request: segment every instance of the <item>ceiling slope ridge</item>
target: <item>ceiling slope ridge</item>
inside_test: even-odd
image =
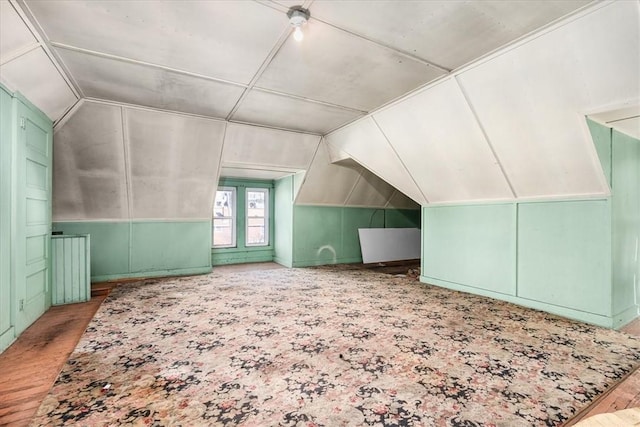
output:
[[[389,184],[414,200],[419,204],[429,203],[429,199],[418,185],[401,158],[383,131],[373,117],[370,117],[369,123],[365,121],[360,122],[361,128],[355,136],[347,135],[347,139],[340,142],[336,140],[337,136],[325,137],[326,142],[335,149],[343,151],[359,164]],[[388,171],[400,171],[399,176],[394,176]],[[372,144],[378,145],[377,150]],[[361,135],[365,132],[367,136]],[[366,145],[362,144],[366,141]]]
[[[597,11],[602,8],[615,3],[615,0],[606,0],[604,1],[595,1],[549,23],[533,31],[523,35],[473,60],[434,79],[371,110],[364,116],[341,125],[327,132],[324,136],[328,136],[345,128],[361,121],[375,114],[386,110],[442,83],[452,77],[455,77],[524,45],[534,41],[538,38],[557,30],[573,22]],[[640,4],[640,0],[636,1]]]

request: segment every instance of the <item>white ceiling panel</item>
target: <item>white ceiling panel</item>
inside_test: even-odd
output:
[[[125,108],[125,125],[131,175],[132,211],[132,218],[208,218],[213,204],[214,193],[217,182],[224,130],[224,122],[167,113]]]
[[[314,155],[320,140],[319,136],[233,123],[229,123],[226,130],[223,154],[223,163],[272,166],[294,170],[307,169]]]
[[[218,1],[203,1],[31,1],[27,3],[51,41],[139,60],[236,82],[249,83],[282,33],[288,29],[289,24],[286,15],[273,9],[252,1]]]
[[[17,12],[9,2],[5,0],[0,0],[0,59],[3,59],[24,48],[37,42],[37,40],[33,35],[27,26]]]
[[[430,203],[475,200],[488,200],[512,198],[509,186],[463,96],[453,79],[448,79],[387,109],[374,114],[375,119]]]
[[[607,103],[620,104],[637,98],[640,93],[639,39],[635,38],[629,46],[629,34],[636,32],[640,21],[637,2],[617,2],[606,5],[583,17],[507,52],[461,74],[460,79],[469,96],[519,197],[559,196],[589,194],[608,194],[608,188],[584,120],[584,112],[600,108]],[[618,43],[631,49],[625,54],[616,53]]]
[[[85,96],[169,110],[222,118],[226,117],[241,95],[244,89],[240,87],[155,68],[63,49],[57,49],[64,62],[76,79]]]
[[[239,168],[229,167],[221,167],[220,178],[238,178],[247,179],[270,180],[276,180],[293,174],[293,172],[287,172],[270,170],[260,169]]]
[[[257,86],[365,111],[369,111],[439,76],[442,72],[398,53],[319,22],[312,20],[305,26],[304,42],[298,43],[290,37],[257,82]]]
[[[326,143],[322,142],[317,152],[301,186],[296,199],[297,204],[327,205],[340,206],[344,205],[347,199],[360,175],[360,168],[354,169],[349,167],[336,165],[331,163],[327,148]]]
[[[363,115],[363,113],[299,99],[287,97],[254,89],[249,93],[233,116],[233,120],[295,130],[324,134]]]
[[[362,168],[361,175],[351,193],[345,203],[346,206],[377,207],[384,208],[388,201],[395,191],[393,187],[366,169]]]
[[[372,118],[368,117],[335,132],[326,137],[327,142],[332,146],[349,154],[349,156],[396,188],[411,196],[418,204],[425,204],[426,200],[402,162],[385,137],[375,123]]]
[[[37,49],[19,57],[4,65],[0,66],[0,80],[4,82],[13,90],[21,93],[48,116],[53,121],[59,119],[77,100],[74,94],[42,48]]]
[[[587,4],[591,0],[521,1],[488,0],[478,1],[377,1],[368,7],[361,1],[315,1],[310,8],[312,16],[445,67],[454,69]]]
[[[54,133],[53,190],[53,220],[98,219],[122,219],[128,217],[128,207],[124,147],[120,107],[90,102],[84,102],[71,118]]]

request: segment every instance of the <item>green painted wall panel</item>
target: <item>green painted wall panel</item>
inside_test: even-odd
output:
[[[339,263],[355,263],[362,262],[362,258],[358,232],[358,228],[381,228],[385,226],[394,228],[413,227],[419,226],[420,211],[397,211],[390,209],[343,207],[311,206],[298,205],[293,207],[293,267]]]
[[[101,281],[121,278],[205,273],[211,269],[210,239],[211,221],[137,221],[131,222],[88,221],[84,222],[58,222],[53,225],[54,231],[61,231],[65,234],[90,234],[92,281]]]
[[[516,253],[516,204],[495,204],[491,205],[428,207],[423,208],[422,276],[450,282],[510,295],[516,295],[516,285],[515,259]]]
[[[614,130],[612,138],[612,237],[613,289],[612,302],[614,315],[627,311],[640,303],[636,298],[640,291],[640,262],[638,254],[640,242],[640,141]]]
[[[384,228],[385,213],[383,209],[341,208],[342,217],[341,230],[342,243],[341,248],[342,258],[357,258],[361,260],[361,251],[358,228]]]
[[[142,222],[132,222],[131,253],[131,271],[136,272],[189,269],[207,267],[211,267],[210,240],[211,221],[178,222],[174,221]]]
[[[53,230],[72,235],[90,234],[91,271],[92,277],[119,275],[125,276],[130,272],[129,263],[130,236],[129,235],[130,227],[128,222],[96,222],[89,221],[85,222],[58,222],[53,224]]]
[[[336,207],[294,206],[293,237],[293,266],[330,264],[336,263],[347,255],[341,251],[342,241],[342,208]]]
[[[609,185],[611,186],[612,178],[612,129],[601,125],[587,118],[587,123],[605,176]]]
[[[293,267],[293,175],[285,178],[275,181],[274,193],[274,261],[287,267]]]
[[[421,228],[421,209],[385,209],[385,228]]]
[[[518,214],[518,296],[525,298],[605,316],[611,316],[611,219],[609,201],[605,200],[532,203],[523,203],[519,205]]]

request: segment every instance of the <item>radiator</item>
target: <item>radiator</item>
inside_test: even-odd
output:
[[[90,245],[90,235],[55,235],[51,237],[52,245],[52,305],[58,305],[89,301],[91,297]]]

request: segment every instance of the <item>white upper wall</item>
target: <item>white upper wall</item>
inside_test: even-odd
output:
[[[405,177],[393,181],[398,189],[410,195],[416,184],[429,203],[434,203],[584,196],[606,196],[609,190],[586,125],[585,116],[593,112],[640,104],[640,3],[636,1],[620,1],[596,6],[428,86],[327,136],[327,140],[382,177],[400,173],[397,159],[389,154],[387,164],[375,160],[379,153],[395,153],[406,171]]]

